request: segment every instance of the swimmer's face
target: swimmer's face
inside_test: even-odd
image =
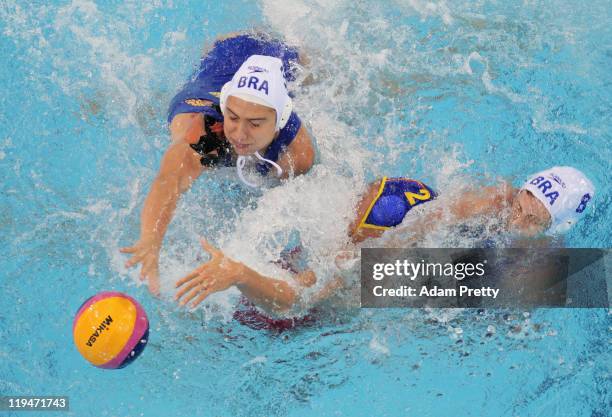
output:
[[[531,237],[542,233],[547,230],[551,223],[551,219],[550,215],[542,203],[527,190],[521,190],[512,201],[511,216],[509,223],[509,228],[514,231],[524,236]]]
[[[226,110],[224,116],[224,133],[238,155],[249,155],[267,148],[274,138],[276,134],[276,114],[275,110],[269,107],[249,102],[237,97],[231,96],[227,98]]]

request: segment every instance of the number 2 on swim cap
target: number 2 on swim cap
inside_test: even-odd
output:
[[[416,200],[425,201],[429,200],[431,197],[431,195],[428,189],[424,188],[419,190],[419,194],[414,193],[410,192],[405,192],[405,195],[410,205],[413,206],[417,204]]]

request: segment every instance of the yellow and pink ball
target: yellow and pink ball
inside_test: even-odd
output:
[[[116,369],[125,367],[140,355],[147,344],[149,331],[149,324],[147,316],[140,304],[131,297],[119,292],[102,292],[86,300],[78,310],[73,323],[73,336],[76,347],[83,357],[95,366],[106,369]]]

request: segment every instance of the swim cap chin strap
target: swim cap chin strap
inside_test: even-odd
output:
[[[563,167],[554,167],[535,174],[525,183],[521,189],[530,191],[544,206],[551,216],[551,227],[547,230],[547,234],[551,235],[565,232],[582,217],[588,203],[594,196],[595,188],[589,179],[581,172],[575,168],[562,166]]]
[[[243,169],[246,163],[246,160],[251,158],[251,156],[244,156],[242,155],[237,157],[237,172],[240,179],[243,183],[250,187],[257,188],[258,186],[257,184],[250,182],[246,180],[243,174]],[[282,168],[276,163],[273,161],[265,158],[260,155],[258,151],[253,154],[257,157],[256,158],[273,166],[276,170],[277,177],[281,176],[283,172]]]

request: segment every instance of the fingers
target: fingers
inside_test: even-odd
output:
[[[174,297],[182,307],[194,300],[191,306],[194,307],[198,305],[213,292],[218,291],[215,287],[215,275],[209,273],[217,270],[226,258],[224,256],[222,252],[211,244],[205,239],[201,239],[201,244],[204,250],[212,256],[210,261],[198,267],[176,282],[175,286],[178,290]],[[158,257],[157,253],[152,251],[152,248],[144,247],[138,243],[133,246],[123,247],[119,249],[121,253],[133,254],[125,263],[125,268],[130,268],[140,263],[142,264],[139,275],[140,281],[148,280],[148,288],[151,294],[158,296],[160,293],[160,283],[158,269]]]
[[[189,291],[198,286],[202,284],[199,281],[195,280],[190,283],[178,291],[175,296],[175,300],[179,301],[182,296]],[[184,304],[181,300],[180,304],[182,305]]]
[[[141,261],[143,257],[142,255],[135,255],[127,261],[126,260],[125,266],[126,268],[130,268],[132,267]]]
[[[158,278],[158,271],[157,258],[149,256],[142,260],[141,280],[144,277]]]
[[[125,266],[126,268],[130,268],[137,264],[138,263],[142,262],[142,261],[147,254],[147,252],[135,247],[131,248],[128,249],[134,249],[134,251],[128,252],[125,253],[133,253],[133,255],[129,260],[125,262]]]
[[[143,281],[147,278],[146,268],[143,266],[141,269],[139,276],[139,278],[142,282]]]
[[[160,296],[160,286],[159,277],[157,276],[150,276],[148,282],[148,286],[150,293],[156,296]]]
[[[199,275],[202,270],[203,264],[195,269],[187,275],[175,283],[175,288],[177,288],[182,285],[191,280]]]
[[[205,238],[201,238],[200,241],[202,247],[208,252],[212,255],[218,250],[210,244]]]
[[[149,291],[154,295],[159,296],[160,292],[160,285],[157,261],[157,256],[148,249],[144,248],[137,244],[129,247],[124,247],[119,249],[121,253],[129,253],[134,254],[129,260],[125,262],[125,267],[130,268],[141,262],[142,266],[139,276],[141,281],[147,280]]]
[[[139,279],[142,281],[149,279],[153,277],[153,275],[151,272],[149,267],[143,264],[139,275]]]
[[[192,300],[194,300],[189,307],[193,308],[200,304],[204,300],[212,293],[226,288],[228,288],[221,283],[217,282],[214,278],[210,279],[206,278],[204,272],[198,276],[198,279],[193,279],[190,283],[185,279],[180,281],[185,281],[179,285],[187,284],[176,293],[175,298],[179,303],[179,305],[184,306]]]
[[[188,293],[185,296],[179,303],[179,305],[183,306],[193,299],[195,297],[203,290],[206,288],[200,285],[196,285],[196,287],[194,288]]]
[[[201,292],[200,291],[200,295],[192,302],[190,307],[193,308],[194,308],[201,303],[204,299],[208,297],[212,291],[212,288],[208,288]]]

